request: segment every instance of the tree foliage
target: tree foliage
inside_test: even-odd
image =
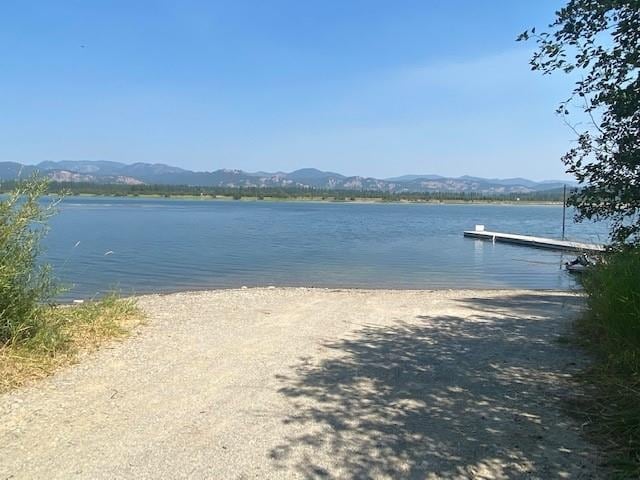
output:
[[[577,220],[590,219],[608,219],[612,222],[611,239],[616,244],[640,244],[640,0],[569,0],[565,7],[558,11],[548,32],[536,33],[535,28],[520,35],[517,40],[534,39],[539,47],[530,61],[532,68],[546,74],[560,72],[578,76],[571,97],[559,105],[558,113],[566,117],[577,107],[585,113],[588,123],[571,125],[577,135],[577,143],[562,158],[568,173],[574,174],[581,187],[570,196],[569,203],[578,208]]]

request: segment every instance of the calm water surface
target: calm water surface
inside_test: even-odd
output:
[[[69,197],[65,200],[46,241],[48,261],[52,262],[58,275],[70,288],[64,298],[87,298],[116,288],[124,293],[166,292],[189,289],[220,288],[247,286],[302,286],[429,289],[446,288],[533,288],[556,289],[575,288],[575,280],[560,267],[571,255],[555,252],[463,238],[462,232],[479,223],[498,231],[554,237],[561,235],[562,206],[371,204],[358,204],[291,202],[195,201]],[[589,223],[573,224],[569,219],[567,228],[568,238],[603,242],[606,238],[605,226]]]

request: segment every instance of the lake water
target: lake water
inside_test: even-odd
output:
[[[89,297],[116,289],[126,294],[246,286],[300,286],[427,289],[456,288],[529,288],[558,289],[575,288],[575,279],[560,268],[563,262],[574,256],[557,252],[463,238],[462,231],[482,223],[492,230],[560,238],[561,232],[562,206],[393,204],[215,201],[156,199],[69,197],[63,203],[59,215],[52,220],[50,233],[46,241],[46,259],[53,264],[58,276],[70,287],[64,299]],[[568,214],[567,238],[600,242],[606,240],[606,230],[602,224],[573,224]]]

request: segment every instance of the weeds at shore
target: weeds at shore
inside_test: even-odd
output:
[[[143,316],[133,300],[117,298],[114,294],[100,300],[78,305],[41,308],[40,327],[35,335],[25,341],[8,343],[0,347],[0,393],[26,384],[49,375],[60,367],[74,363],[80,354],[93,351],[108,341],[126,336],[134,327],[142,322]]]
[[[14,183],[12,192],[0,200],[0,393],[50,374],[57,368],[73,362],[79,353],[93,350],[107,340],[125,335],[142,317],[133,300],[120,299],[115,295],[108,296],[100,300],[72,306],[53,306],[53,300],[62,291],[52,274],[50,266],[39,262],[43,239],[47,232],[47,223],[50,217],[56,213],[56,207],[61,198],[57,198],[50,202],[41,200],[49,185],[46,179],[35,176]]]
[[[582,376],[587,388],[587,395],[573,406],[572,410],[578,412],[587,432],[595,436],[608,454],[616,478],[640,478],[640,248],[613,254],[584,278],[583,282],[588,298],[589,310],[577,323],[578,340],[594,354],[597,362]]]

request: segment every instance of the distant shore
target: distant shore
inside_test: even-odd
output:
[[[191,195],[169,194],[123,194],[111,195],[87,193],[71,194],[72,197],[104,198],[160,199],[173,200],[208,201],[225,202],[229,201],[236,202],[297,202],[320,203],[361,204],[429,204],[434,205],[479,204],[484,205],[488,204],[505,205],[562,205],[562,201],[495,199],[409,199],[389,200],[382,197],[355,197],[341,198],[316,196],[284,197],[243,195],[238,198],[231,195]]]
[[[335,203],[380,203],[481,204],[562,204],[564,198],[563,190],[556,189],[537,191],[517,192],[500,190],[494,191],[396,191],[291,187],[233,186],[206,186],[155,184],[106,184],[82,182],[51,182],[48,186],[48,193],[53,194],[64,194],[74,196],[86,196],[140,198],[173,198],[185,200],[219,200],[268,201],[274,202],[289,201]],[[0,194],[8,192],[14,187],[15,181],[0,182]]]

